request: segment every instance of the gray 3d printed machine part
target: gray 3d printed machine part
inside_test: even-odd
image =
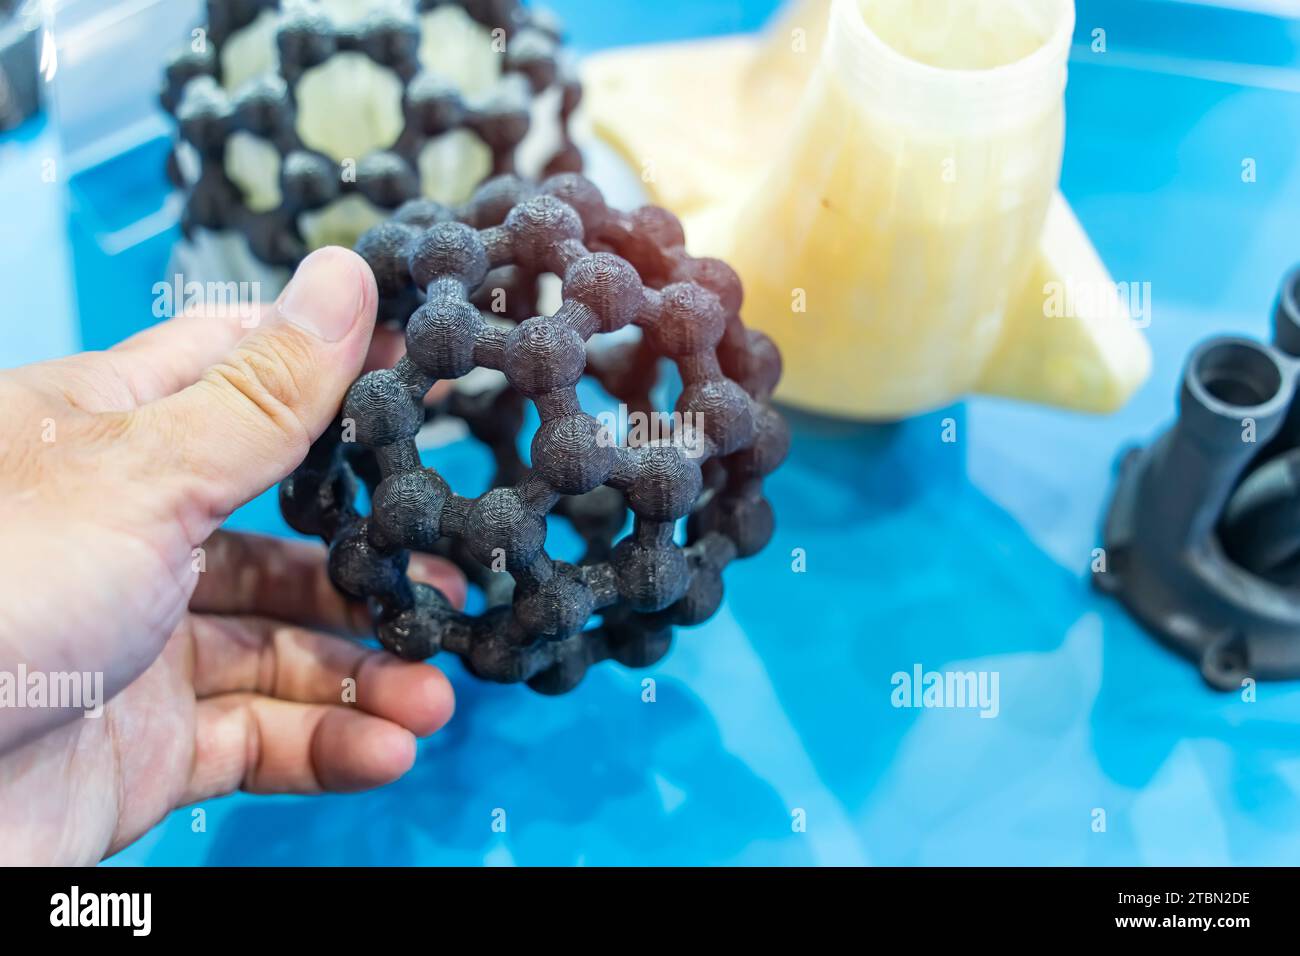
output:
[[[1198,662],[1205,681],[1222,690],[1238,689],[1244,679],[1300,679],[1300,437],[1300,404],[1294,399],[1300,374],[1300,276],[1299,267],[1285,278],[1275,309],[1272,345],[1236,337],[1217,337],[1201,343],[1191,353],[1184,372],[1176,422],[1148,448],[1127,450],[1120,463],[1117,489],[1104,524],[1105,567],[1094,569],[1094,584],[1119,599],[1141,623],[1172,648]]]

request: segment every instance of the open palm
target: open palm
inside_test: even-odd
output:
[[[92,863],[135,839],[173,808],[237,789],[303,793],[371,787],[401,776],[414,760],[415,736],[432,733],[450,718],[454,697],[443,674],[429,665],[405,663],[342,638],[369,629],[364,609],[343,601],[329,584],[320,547],[215,530],[230,512],[290,472],[329,421],[371,346],[375,304],[374,281],[361,259],[332,248],[310,257],[284,297],[250,323],[203,314],[174,318],[112,349],[0,373],[0,520],[7,545],[0,553],[0,671],[101,673],[107,703],[98,717],[48,707],[0,711],[0,863]],[[450,564],[418,557],[410,571],[459,602],[464,585]],[[373,344],[381,352],[398,347],[387,333]]]

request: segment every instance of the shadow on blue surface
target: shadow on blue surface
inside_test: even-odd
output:
[[[703,703],[678,681],[658,680],[660,699],[653,705],[640,702],[639,684],[604,667],[591,674],[571,705],[556,707],[534,696],[522,701],[520,690],[457,680],[460,712],[449,728],[423,746],[417,767],[403,780],[376,793],[287,804],[246,803],[225,819],[206,862],[218,864],[300,864],[305,861],[323,864],[512,863],[521,864],[673,864],[685,859],[734,859],[753,844],[780,840],[789,830],[787,813],[776,792],[725,749]],[[813,862],[805,846],[787,842],[770,862],[795,864]],[[503,809],[506,833],[493,832],[493,812]]]
[[[404,780],[371,794],[307,799],[236,797],[210,803],[210,835],[191,833],[189,811],[178,811],[147,840],[114,861],[228,864],[809,864],[1137,863],[1274,859],[1295,845],[1297,763],[1289,743],[1296,692],[1269,688],[1255,705],[1204,689],[1192,667],[1168,655],[1087,583],[1085,554],[1078,568],[1063,567],[1036,544],[1020,522],[972,483],[965,462],[972,425],[969,407],[959,406],[892,427],[846,423],[789,412],[795,438],[790,461],[769,480],[778,515],[777,535],[764,553],[729,568],[727,605],[713,622],[680,633],[668,660],[648,672],[596,667],[576,692],[557,700],[473,680],[453,658],[439,658],[457,686],[458,715],[443,732],[421,745],[417,766]],[[915,666],[999,674],[998,719],[984,720],[973,710],[902,710],[891,705],[891,675]],[[473,445],[463,442],[433,453],[454,486],[484,471]],[[236,524],[268,530],[280,525],[270,495],[239,514]],[[1091,830],[1098,809],[1107,814],[1107,833]],[[1245,752],[1234,746],[1247,725],[1253,745]],[[653,680],[654,702],[643,701],[644,679]],[[492,829],[496,811],[505,813],[506,832]]]

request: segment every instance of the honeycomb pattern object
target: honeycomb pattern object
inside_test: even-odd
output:
[[[169,160],[169,177],[186,193],[181,227],[188,238],[196,228],[244,235],[253,255],[265,265],[294,268],[313,247],[341,240],[337,234],[313,243],[303,224],[311,217],[346,200],[364,200],[370,222],[380,222],[403,203],[442,187],[421,165],[427,147],[451,135],[468,133],[475,148],[491,151],[482,175],[467,184],[458,202],[486,177],[514,173],[541,103],[554,104],[554,150],[525,173],[532,176],[582,170],[581,154],[568,135],[569,120],[581,97],[581,87],[560,43],[560,25],[546,14],[507,0],[208,0],[208,23],[168,65],[160,102],[177,122],[178,143]],[[372,130],[370,138],[393,142],[369,151],[348,137],[364,139],[356,130],[374,125],[382,104],[359,103],[355,116],[316,117],[315,122],[334,123],[334,139],[344,138],[341,150],[318,146],[306,136],[299,96],[307,77],[336,57],[361,57],[390,74],[395,139]],[[439,12],[464,12],[463,22],[482,28],[476,42],[500,44],[498,75],[488,88],[466,93],[450,79],[456,65],[425,61],[421,41],[432,28],[420,18]],[[273,171],[262,195],[230,174],[232,142],[238,140]],[[270,68],[245,78],[233,76],[229,51],[261,30]],[[442,175],[464,177],[466,162],[452,160]],[[336,108],[329,96],[316,113]],[[341,238],[350,245],[364,226]],[[458,38],[451,37],[442,52],[453,50]]]
[[[456,210],[425,200],[410,201],[356,246],[376,274],[382,308],[390,319],[405,314],[406,354],[393,368],[365,373],[349,390],[339,417],[280,489],[281,507],[291,527],[327,541],[330,578],[344,595],[368,601],[381,645],[405,659],[425,659],[444,649],[460,656],[477,677],[500,682],[522,682],[547,695],[575,688],[591,664],[610,658],[632,668],[652,665],[668,651],[674,626],[698,624],[711,616],[722,602],[724,565],[759,552],[773,533],[773,513],[761,485],[789,452],[789,430],[768,401],[780,377],[781,359],[771,339],[741,323],[741,281],[724,262],[688,256],[680,223],[670,212],[652,206],[625,213],[608,208],[596,186],[577,174],[560,174],[535,185],[513,176],[493,178]],[[492,488],[476,498],[458,496],[436,469],[423,465],[414,439],[428,416],[463,418],[473,436],[490,448],[497,466]],[[674,362],[683,385],[667,430],[652,440],[628,442],[581,408],[577,386],[587,374],[631,412],[653,413],[651,395],[664,359]],[[473,616],[454,610],[440,592],[405,576],[411,550],[448,556],[484,591],[488,610]],[[475,395],[454,390],[441,406],[425,407],[424,399],[436,381],[460,379],[478,368],[496,370],[507,384]],[[575,565],[546,554],[548,513],[568,518],[587,550]],[[536,314],[536,278],[548,274],[562,278],[562,305],[551,315]],[[534,404],[540,420],[526,465],[518,451],[526,400]],[[483,306],[502,294],[516,300],[513,321]],[[630,327],[615,346],[598,350],[589,339]],[[362,482],[369,491],[372,513],[363,516],[354,504]],[[617,540],[631,511],[631,532]]]

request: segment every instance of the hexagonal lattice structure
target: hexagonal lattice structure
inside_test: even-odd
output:
[[[282,509],[293,528],[328,541],[330,575],[341,592],[369,600],[382,645],[405,658],[422,659],[444,649],[460,655],[480,678],[526,682],[543,693],[563,693],[577,684],[590,664],[610,657],[630,666],[648,666],[668,651],[672,625],[700,623],[722,602],[722,567],[760,550],[772,534],[773,514],[762,492],[762,481],[786,456],[790,433],[768,401],[780,375],[780,357],[769,338],[742,325],[740,280],[724,262],[688,256],[679,222],[662,208],[611,211],[590,181],[565,173],[534,187],[512,176],[489,181],[463,208],[454,211],[425,200],[409,203],[357,245],[376,274],[385,315],[407,314],[407,354],[391,369],[366,373],[349,390],[340,418],[313,447],[306,461],[281,487]],[[460,497],[419,456],[414,439],[426,418],[422,402],[434,383],[483,368],[502,372],[509,387],[476,396],[454,393],[440,411],[464,418],[474,436],[490,446],[498,465],[493,487],[478,498]],[[634,445],[615,441],[612,432],[581,408],[576,385],[588,373],[631,410],[648,414],[661,357],[675,362],[683,385],[669,437]],[[449,556],[486,590],[490,609],[476,618],[453,610],[435,589],[410,582],[404,572],[410,549]],[[549,513],[567,516],[586,543],[587,553],[576,565],[552,559],[544,550]],[[492,299],[500,288],[524,300],[516,323],[495,321],[472,302]],[[536,276],[563,276],[562,305],[551,316],[536,314]],[[541,417],[527,466],[516,451],[526,399]],[[588,353],[591,336],[638,326],[640,339]],[[373,514],[364,517],[353,504],[359,477],[369,488]],[[615,543],[629,509],[634,517],[631,533]],[[674,542],[678,521],[687,518],[684,547]],[[584,631],[595,614],[602,623]]]
[[[567,134],[568,121],[580,98],[580,86],[561,55],[558,28],[549,18],[507,0],[208,0],[209,24],[169,66],[161,102],[177,119],[180,141],[172,157],[170,176],[188,192],[182,222],[187,237],[196,229],[243,234],[255,258],[270,266],[294,266],[313,248],[332,243],[348,244],[403,203],[423,195],[454,203],[463,201],[486,177],[518,171],[531,176],[581,169],[581,156]]]

